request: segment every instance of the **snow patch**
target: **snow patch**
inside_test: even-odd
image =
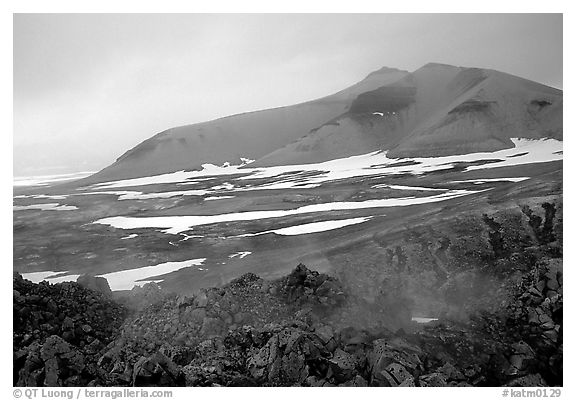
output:
[[[67,174],[45,175],[36,176],[16,177],[13,180],[13,186],[21,187],[24,186],[46,186],[54,183],[67,181],[84,178],[95,173],[95,171],[89,171],[85,172],[73,173]]]
[[[119,196],[117,200],[145,200],[150,199],[169,198],[179,196],[200,196],[204,195],[209,192],[205,190],[187,190],[185,191],[159,192],[144,193],[137,191],[108,191],[88,192],[77,194],[75,195],[99,195],[103,194],[108,195],[115,195]]]
[[[422,187],[413,186],[395,185],[381,184],[377,184],[370,187],[375,189],[380,188],[384,188],[400,190],[425,191],[446,191],[447,189],[434,188]]]
[[[233,165],[222,167],[205,163],[201,171],[180,171],[168,174],[102,183],[93,186],[103,188],[112,188],[138,186],[165,183],[174,183],[189,184],[188,180],[201,178],[242,174],[235,179],[240,181],[258,179],[273,178],[283,175],[281,182],[268,183],[252,187],[236,188],[230,182],[210,188],[207,192],[226,190],[230,191],[299,188],[316,187],[325,182],[363,176],[409,174],[417,175],[435,171],[450,169],[457,163],[478,161],[484,159],[502,159],[496,162],[466,167],[466,171],[562,160],[562,141],[551,139],[532,140],[528,139],[512,139],[515,147],[494,152],[472,153],[461,155],[421,158],[392,159],[387,157],[387,152],[379,151],[312,164],[291,165],[254,168],[241,168]],[[300,176],[304,173],[316,172],[313,176]],[[299,179],[289,179],[284,175],[291,175]]]
[[[237,257],[241,259],[242,259],[247,256],[253,253],[251,252],[248,251],[244,252],[239,252],[229,255],[228,259],[229,258],[231,259]]]
[[[205,198],[204,197],[204,201],[216,200],[232,198],[236,197],[234,196],[209,196]]]
[[[13,211],[31,210],[54,211],[69,211],[79,209],[75,206],[65,205],[61,205],[58,203],[45,203],[43,204],[37,204],[22,206],[16,206],[18,205],[13,206]]]
[[[438,320],[438,318],[417,317],[412,317],[412,319],[411,320],[417,323],[426,324]]]
[[[46,271],[41,272],[21,273],[22,277],[34,283],[38,283],[42,281],[51,276],[53,276],[59,274],[64,272]],[[67,272],[65,270],[64,273]]]
[[[458,180],[447,182],[450,183],[466,183],[481,184],[491,182],[519,182],[524,181],[530,179],[529,177],[513,177],[509,178],[492,178],[480,179],[462,180]]]
[[[372,216],[368,217],[364,217],[348,219],[324,221],[304,224],[272,230],[251,234],[247,234],[236,236],[239,237],[257,236],[269,233],[274,233],[280,235],[290,236],[321,232],[338,229],[347,226],[362,223],[372,218]]]
[[[242,158],[240,158],[241,162],[240,166],[244,166],[254,162],[255,161],[254,159],[244,158],[240,157]]]
[[[122,229],[149,228],[158,228],[169,234],[176,234],[186,231],[195,226],[205,225],[214,223],[238,221],[249,221],[263,219],[274,218],[318,212],[374,208],[404,206],[424,204],[447,200],[479,192],[480,191],[452,190],[445,193],[431,196],[418,198],[412,197],[380,199],[376,199],[357,202],[338,202],[314,204],[290,210],[274,210],[241,212],[225,214],[151,217],[110,217],[98,220],[93,223],[107,225]]]
[[[149,282],[162,282],[162,279],[157,279],[151,280],[150,278],[174,272],[187,267],[201,265],[205,262],[206,258],[199,258],[190,260],[175,262],[168,262],[150,266],[119,271],[105,274],[97,275],[106,278],[110,286],[113,291],[124,290],[130,290],[136,286],[141,286]],[[71,281],[76,281],[80,275],[76,274],[71,274],[54,277],[55,275],[64,274],[69,271],[60,272],[46,271],[45,272],[27,273],[21,275],[25,278],[35,283],[45,280],[52,284],[57,283]]]
[[[39,195],[21,195],[13,196],[13,199],[34,198],[32,199],[46,199],[59,200],[66,199],[68,195],[45,195],[41,194]]]
[[[203,236],[201,235],[189,235],[183,234],[181,233],[182,237],[183,236],[185,237],[178,242],[186,241],[190,239],[197,238],[203,238]]]

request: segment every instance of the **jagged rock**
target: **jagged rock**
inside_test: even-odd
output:
[[[324,347],[320,338],[313,334],[294,328],[285,328],[273,334],[264,346],[252,355],[248,361],[249,370],[252,377],[259,381],[266,379],[271,383],[286,385],[301,384],[308,378],[311,365],[320,361],[329,354]]]
[[[442,367],[438,369],[438,372],[442,373],[446,378],[449,381],[462,381],[466,379],[466,378],[462,372],[455,367],[452,363],[448,362],[447,363],[442,366]]]
[[[410,376],[397,386],[402,387],[414,387],[416,386],[414,377]]]
[[[527,291],[534,296],[538,297],[542,297],[542,290],[544,289],[540,289],[536,287],[532,287]],[[542,281],[543,285],[541,286],[545,286],[545,283],[543,282]]]
[[[84,348],[85,352],[90,355],[97,354],[104,346],[100,340],[98,339],[94,339],[93,341]]]
[[[180,296],[179,295],[177,301],[176,306],[179,308],[185,308],[194,304],[194,297],[183,295]]]
[[[201,291],[195,298],[194,301],[194,305],[199,308],[201,308],[206,307],[208,303],[208,299],[205,291]]]
[[[540,322],[538,314],[534,308],[528,308],[527,311],[528,317],[528,321],[531,325],[532,324],[538,325]]]
[[[535,355],[534,351],[526,342],[520,341],[512,345],[513,353],[509,359],[510,364],[510,368],[507,375],[515,375],[521,372],[527,370],[529,363],[533,362]]]
[[[546,296],[551,302],[556,303],[560,298],[560,294],[554,290],[549,290],[546,292]]]
[[[373,384],[376,384],[378,386],[397,386],[401,385],[406,381],[410,379],[413,383],[413,376],[408,372],[404,366],[398,363],[391,363],[383,370],[379,371],[374,375],[373,380]]]
[[[556,325],[555,328],[555,329],[551,329],[544,332],[543,335],[549,340],[553,343],[555,343],[558,341],[559,335],[558,329],[556,329],[556,327],[558,327],[558,325]]]
[[[74,330],[74,326],[75,327],[73,319],[67,316],[64,320],[62,324],[62,329],[63,331]]]
[[[200,334],[204,336],[213,336],[217,335],[221,333],[223,329],[223,324],[221,320],[216,318],[205,317],[203,320],[201,329]]]
[[[169,294],[162,290],[162,289],[156,282],[149,282],[141,286],[134,286],[129,293],[127,300],[130,308],[137,310],[143,309],[152,305],[158,304],[167,299]]]
[[[410,345],[406,342],[398,339],[393,340],[379,339],[373,342],[373,350],[370,352],[368,360],[371,373],[371,386],[397,386],[405,380],[411,377],[413,373],[422,368],[422,364],[420,358],[421,350],[415,346]]]
[[[373,342],[373,349],[369,356],[369,362],[374,373],[375,371],[383,369],[393,362],[397,362],[405,367],[410,371],[414,371],[422,368],[422,362],[420,358],[423,352],[420,348],[414,345],[411,345],[401,338],[394,338],[392,339],[378,339]]]
[[[16,386],[30,386],[37,387],[43,385],[44,371],[44,364],[40,355],[40,345],[38,343],[30,345],[27,349],[23,349],[22,352],[18,358],[15,357],[15,367],[19,366],[16,364],[19,358],[20,364],[24,358],[24,363],[18,371]],[[15,372],[19,369],[15,368],[14,372]]]
[[[84,359],[83,355],[58,336],[54,335],[48,338],[40,350],[40,355],[45,367],[45,378],[44,382],[45,386],[63,386],[63,377],[80,374],[85,369]]]
[[[205,308],[199,308],[187,307],[184,313],[184,321],[191,322],[196,325],[202,326],[203,321],[206,316],[206,312]]]
[[[537,304],[529,292],[534,276],[543,277],[540,266],[510,296],[511,300],[500,307],[508,314],[489,312],[467,324],[454,324],[446,321],[408,333],[399,330],[395,333],[382,327],[359,329],[345,326],[343,313],[353,313],[358,309],[349,309],[351,297],[339,297],[340,286],[335,279],[300,266],[291,276],[268,283],[270,289],[277,288],[275,294],[263,289],[264,281],[251,273],[220,288],[203,290],[191,299],[155,291],[159,287],[149,286],[147,291],[158,294],[153,303],[133,308],[133,313],[117,331],[123,310],[115,303],[74,283],[51,285],[36,285],[15,277],[15,300],[14,383],[37,386],[56,381],[57,385],[102,386],[149,385],[239,386],[271,385],[280,386],[303,385],[319,387],[332,386],[447,386],[522,384],[537,382],[510,378],[539,376],[555,385],[562,380],[562,286],[557,292],[544,287]],[[143,298],[144,291],[137,291],[124,298],[127,303]],[[515,310],[514,321],[502,319],[501,315],[510,316],[509,308]],[[61,335],[49,337],[48,330]],[[340,299],[335,306],[329,299]]]
[[[102,277],[97,277],[87,274],[85,274],[78,277],[76,281],[78,284],[84,287],[101,293],[107,297],[112,297],[112,292],[109,285],[107,280]]]
[[[545,381],[540,374],[531,374],[529,375],[520,377],[512,380],[505,385],[511,387],[536,387],[549,386]]]
[[[272,373],[272,379],[276,378],[280,381],[282,381],[301,384],[305,379],[308,375],[308,370],[305,361],[304,355],[294,352],[290,352],[282,357],[281,367],[281,371]]]
[[[316,335],[318,336],[326,348],[328,352],[333,352],[337,348],[337,344],[336,340],[334,336],[334,329],[328,325],[323,325],[325,326],[317,327],[315,330]]]
[[[334,377],[338,382],[344,382],[349,380],[356,375],[355,360],[354,356],[351,355],[340,349],[336,349],[333,356],[329,361],[331,370]]]
[[[553,279],[549,279],[546,283],[546,287],[550,290],[555,290],[559,289],[559,285],[560,286],[555,276]]]
[[[317,376],[308,376],[305,381],[307,386],[312,387],[321,387],[324,385],[325,381],[316,377]],[[351,383],[349,386],[353,386]]]
[[[142,357],[134,366],[132,384],[134,386],[178,386],[183,384],[185,378],[180,367],[178,366],[165,355],[160,352],[156,352],[152,357]]]
[[[446,376],[441,373],[436,372],[427,375],[423,375],[419,377],[419,385],[423,387],[443,387],[448,386]]]
[[[330,306],[334,306],[338,304],[344,300],[344,293],[341,287],[337,282],[330,280],[324,280],[322,284],[315,290],[314,294],[319,297],[319,302],[324,305]]]
[[[307,304],[320,308],[333,307],[340,305],[345,299],[344,291],[339,282],[333,278],[308,269],[305,265],[299,264],[288,276],[276,282],[277,288],[277,292],[289,303],[301,306]]]
[[[353,379],[353,386],[356,387],[366,387],[368,386],[368,382],[362,376],[358,375]]]

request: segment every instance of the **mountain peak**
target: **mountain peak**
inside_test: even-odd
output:
[[[367,79],[376,75],[379,75],[393,73],[408,73],[408,71],[402,70],[401,69],[384,66],[383,67],[379,69],[368,74],[365,79]]]
[[[429,68],[462,68],[460,67],[449,64],[434,62],[429,62],[420,68],[420,69]]]

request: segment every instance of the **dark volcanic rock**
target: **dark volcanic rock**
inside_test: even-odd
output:
[[[298,307],[309,305],[318,311],[322,311],[336,307],[342,304],[346,298],[344,290],[341,284],[333,277],[310,270],[304,264],[299,264],[288,276],[275,282],[278,294],[285,299],[287,303],[292,304]]]
[[[126,310],[103,293],[84,288],[77,283],[69,282],[53,285],[43,282],[35,284],[23,279],[18,273],[13,278],[14,294],[13,304],[14,316],[13,326],[14,330],[13,344],[14,348],[14,384],[20,386],[86,386],[97,374],[94,357],[103,347],[115,338],[126,316]]]
[[[156,352],[152,357],[143,357],[134,365],[132,386],[181,386],[184,382],[184,375],[182,372],[181,368],[161,352]]]
[[[82,354],[61,338],[53,334],[46,340],[40,351],[40,356],[44,363],[45,375],[44,386],[68,386],[64,379],[71,379],[73,383],[80,383],[78,376],[85,368],[84,358]]]
[[[92,276],[92,275],[85,274],[78,277],[76,282],[80,285],[88,289],[99,292],[103,294],[108,297],[112,297],[112,292],[109,285],[107,280],[105,278]]]
[[[444,320],[407,333],[402,330],[389,330],[387,325],[363,328],[342,325],[358,312],[375,321],[398,321],[397,313],[409,312],[409,305],[389,312],[386,307],[402,300],[401,296],[380,299],[380,304],[369,306],[348,295],[338,280],[300,265],[288,276],[274,281],[266,281],[253,274],[247,274],[220,288],[205,289],[191,296],[177,296],[152,285],[125,295],[122,301],[126,304],[146,300],[127,317],[125,309],[102,294],[73,283],[50,285],[46,283],[33,284],[16,275],[14,279],[14,384],[21,386],[184,386],[423,386],[483,386],[562,385],[562,303],[563,287],[562,264],[558,259],[546,258],[538,261],[509,292],[499,310],[478,312],[467,323]],[[395,294],[391,279],[388,294]],[[381,319],[388,312],[393,318]]]

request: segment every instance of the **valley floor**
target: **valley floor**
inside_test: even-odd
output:
[[[84,186],[81,181],[52,186],[14,188],[14,271],[20,274],[14,280],[14,383],[22,386],[63,385],[349,385],[475,385],[562,385],[562,262],[563,248],[562,153],[555,144],[539,154],[518,146],[504,154],[478,155],[448,160],[390,160],[376,153],[338,163],[291,167],[287,170],[216,167],[136,180]],[[100,295],[73,282],[85,275],[104,277],[112,290]],[[420,325],[412,320],[432,320]]]

